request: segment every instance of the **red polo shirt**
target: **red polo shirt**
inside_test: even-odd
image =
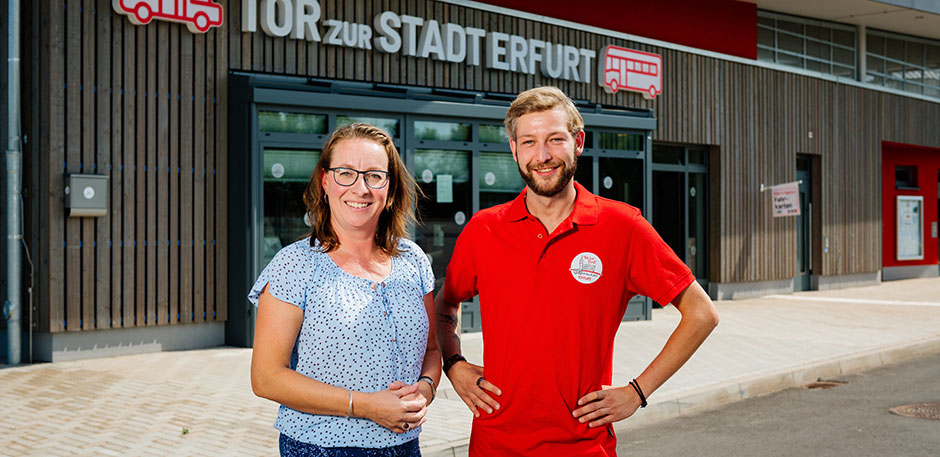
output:
[[[694,281],[693,274],[634,207],[593,195],[576,182],[577,196],[573,212],[551,233],[525,208],[525,190],[511,202],[480,211],[474,215],[460,235],[446,273],[445,299],[459,303],[479,294],[484,344],[485,377],[502,389],[501,409],[474,419],[469,451],[471,456],[615,456],[616,440],[611,427],[590,428],[571,416],[579,398],[611,383],[613,342],[629,299],[638,293],[667,304]]]

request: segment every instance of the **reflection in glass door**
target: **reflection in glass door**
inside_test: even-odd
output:
[[[439,290],[443,283],[447,263],[452,255],[456,240],[463,226],[472,214],[472,193],[470,187],[470,151],[417,149],[414,156],[414,171],[415,177],[426,198],[419,199],[418,210],[421,220],[415,231],[415,240],[429,257],[436,280],[435,289]]]
[[[642,210],[643,206],[643,162],[639,159],[608,157],[599,157],[599,183],[598,195],[607,198],[624,202]]]
[[[705,199],[706,179],[706,173],[689,173],[687,198],[688,206],[688,233],[685,261],[697,278],[705,279],[707,270],[706,257],[708,239],[706,235],[706,203]]]
[[[302,196],[305,188],[319,159],[320,150],[313,150],[263,148],[263,205],[264,209],[263,222],[262,268],[264,268],[281,248],[294,242],[311,231],[310,222],[307,218]]]
[[[412,127],[407,150],[413,150],[412,172],[426,198],[419,199],[417,207],[420,222],[415,228],[415,241],[429,257],[435,277],[435,290],[439,291],[443,284],[447,264],[452,255],[456,240],[464,225],[473,213],[473,196],[471,176],[471,150],[459,149],[471,140],[471,124],[462,122],[444,122],[428,120],[416,120],[408,124]]]
[[[690,146],[655,144],[652,150],[652,224],[662,238],[687,265],[700,283],[707,288],[708,274],[708,223],[707,148]]]

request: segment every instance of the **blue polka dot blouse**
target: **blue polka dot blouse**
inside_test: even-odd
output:
[[[434,288],[434,278],[428,258],[414,242],[404,239],[399,242],[400,256],[393,258],[392,271],[384,281],[378,282],[354,276],[340,269],[327,254],[309,245],[309,239],[302,239],[280,250],[262,272],[247,298],[256,306],[265,284],[274,297],[304,309],[304,319],[291,355],[291,368],[309,377],[328,384],[362,392],[373,392],[385,389],[396,379],[412,385],[420,376],[428,338],[429,323],[423,297]],[[279,431],[296,440],[325,447],[360,447],[375,448],[399,445],[417,438],[420,427],[398,435],[368,419],[309,414],[291,409],[281,405],[274,425]]]

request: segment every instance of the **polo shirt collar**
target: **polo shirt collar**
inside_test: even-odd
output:
[[[574,208],[571,215],[567,218],[573,223],[579,225],[592,225],[596,224],[597,218],[597,210],[596,197],[579,183],[575,181],[574,185],[577,193]],[[531,215],[526,207],[525,198],[528,187],[525,187],[522,191],[511,203],[505,217],[505,221],[512,222],[523,220]]]

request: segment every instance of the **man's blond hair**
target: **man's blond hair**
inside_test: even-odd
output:
[[[548,86],[543,86],[528,90],[519,94],[513,102],[507,112],[504,121],[507,136],[512,140],[516,140],[516,122],[519,117],[531,113],[551,110],[557,107],[562,107],[567,115],[567,129],[574,136],[584,128],[584,121],[578,110],[569,97],[556,87]]]

